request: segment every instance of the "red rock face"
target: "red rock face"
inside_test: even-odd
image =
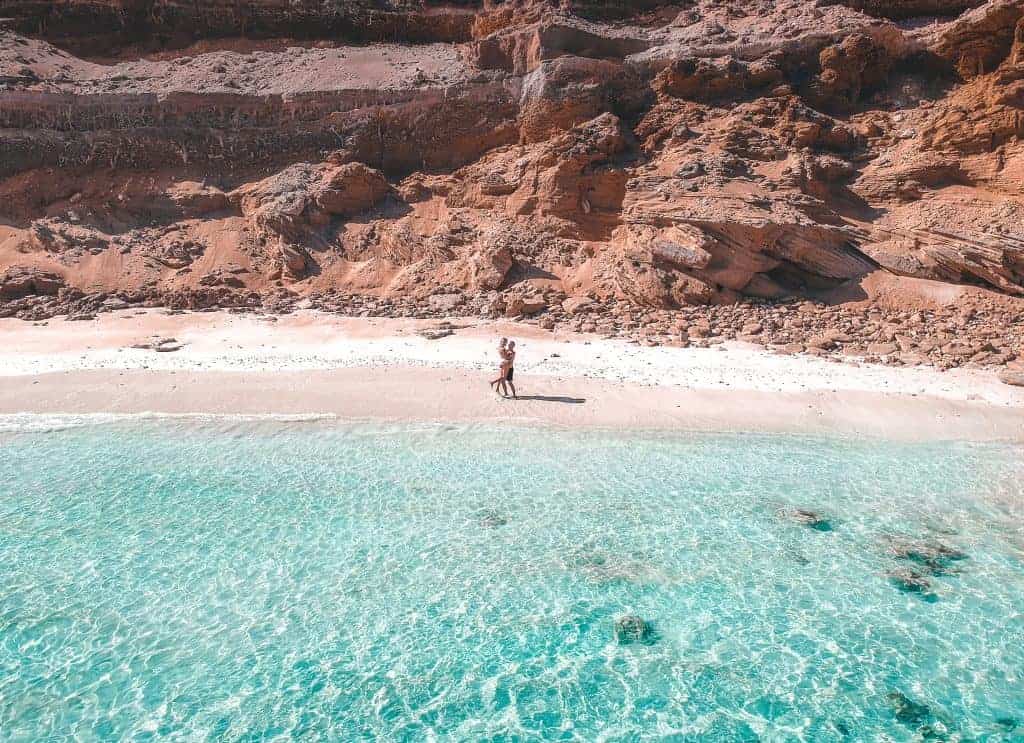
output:
[[[301,294],[326,290],[417,297],[533,288],[654,307],[819,295],[858,283],[872,272],[977,285],[1008,295],[1024,295],[1024,0],[883,0],[636,3],[587,0],[493,2],[345,1],[180,2],[175,0],[0,1],[0,176],[0,269],[9,298],[57,291],[116,291],[191,304],[244,302],[284,289]]]
[[[967,10],[984,4],[986,0],[834,0],[834,2],[879,17],[894,19],[902,19],[919,17],[936,16],[948,17],[957,15]]]
[[[153,49],[173,43],[179,45],[210,37],[287,38],[329,38],[340,34],[355,40],[468,41],[475,12],[483,5],[482,0],[447,0],[440,2],[409,0],[265,0],[202,0],[41,0],[5,0],[1,9],[13,30],[30,35],[42,35],[79,52],[105,56],[113,46],[138,43]]]

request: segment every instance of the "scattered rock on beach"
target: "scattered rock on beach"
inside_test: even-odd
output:
[[[595,305],[594,299],[587,297],[570,297],[563,301],[561,306],[565,313],[569,315],[574,315],[585,311]]]
[[[428,340],[438,340],[453,335],[455,331],[453,329],[445,327],[441,327],[437,328],[425,328],[417,331],[417,334]]]
[[[175,352],[181,349],[185,345],[173,338],[160,338],[152,342],[146,343],[133,344],[130,348],[142,350],[150,350],[161,353]]]
[[[615,623],[615,632],[617,641],[623,645],[637,643],[648,643],[654,639],[654,630],[651,624],[637,615],[626,615],[617,619]]]
[[[112,311],[128,309],[130,307],[129,303],[118,297],[110,297],[102,303],[102,308],[105,310],[110,310]]]
[[[431,308],[436,311],[445,312],[452,312],[465,302],[463,295],[455,293],[447,293],[445,294],[436,294],[429,297],[428,302]]]
[[[1024,369],[1007,369],[1002,370],[998,375],[998,379],[1004,383],[1013,386],[1024,387]]]

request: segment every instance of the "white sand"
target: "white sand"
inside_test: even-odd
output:
[[[415,329],[437,325],[423,321],[343,318],[307,311],[272,321],[250,315],[124,311],[89,322],[51,321],[45,326],[0,319],[0,414],[26,413],[73,414],[115,413],[328,414],[354,418],[490,421],[524,420],[558,424],[663,428],[826,431],[905,438],[1024,439],[1024,390],[1000,383],[990,370],[958,370],[944,373],[928,368],[898,368],[835,362],[813,357],[776,355],[743,343],[708,349],[650,348],[582,335],[552,335],[529,325],[452,320],[460,328],[454,336],[432,341],[416,336]],[[545,397],[516,402],[500,400],[488,390],[485,380],[496,369],[494,345],[502,334],[518,339],[517,381],[521,394]],[[180,351],[162,354],[129,346],[169,336],[184,344]]]

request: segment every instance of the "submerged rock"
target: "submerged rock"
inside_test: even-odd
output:
[[[505,516],[495,511],[488,510],[481,513],[479,517],[479,521],[480,525],[489,528],[494,528],[506,525],[508,524],[508,518]]]
[[[810,560],[805,556],[799,552],[792,550],[787,550],[787,555],[798,565],[802,566],[806,566],[810,564]]]
[[[996,724],[1007,731],[1015,730],[1020,724],[1016,718],[1012,717],[1001,717],[996,719]]]
[[[803,525],[818,531],[829,532],[833,530],[831,522],[820,514],[814,511],[803,509],[794,509],[785,512],[785,516],[796,523]]]
[[[933,719],[932,712],[927,705],[915,702],[901,692],[892,692],[887,697],[896,719],[903,724],[909,726],[917,726],[924,725]]]
[[[615,633],[617,641],[623,645],[635,643],[652,643],[656,638],[653,627],[650,623],[637,615],[625,615],[615,621]]]
[[[624,555],[610,554],[597,550],[585,549],[566,557],[564,563],[567,568],[577,572],[589,580],[604,582],[626,581],[640,583],[664,583],[672,581],[675,576],[652,562],[649,557],[641,555]]]
[[[938,542],[931,543],[919,542],[894,543],[893,548],[894,554],[918,561],[938,560],[959,561],[967,558],[966,553]]]
[[[893,541],[889,547],[889,553],[900,559],[909,561],[926,568],[931,575],[944,575],[951,567],[953,563],[967,559],[966,553],[938,542],[904,541]]]
[[[911,569],[901,568],[887,573],[888,580],[892,583],[901,591],[905,593],[912,593],[926,595],[931,595],[931,583],[927,577],[921,573]]]

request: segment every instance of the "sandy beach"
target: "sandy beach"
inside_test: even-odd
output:
[[[776,354],[739,342],[710,348],[645,347],[595,336],[544,332],[531,325],[470,319],[450,321],[455,333],[432,341],[417,332],[438,326],[436,321],[347,318],[306,311],[275,318],[224,313],[169,314],[160,310],[109,313],[92,322],[52,321],[43,326],[12,320],[0,320],[0,412],[9,427],[22,425],[26,417],[41,420],[119,415],[240,415],[327,416],[363,420],[533,423],[572,426],[697,430],[791,431],[909,439],[1024,440],[1024,390],[1000,383],[992,371],[963,369],[942,373],[927,367],[899,368]],[[521,400],[504,400],[487,389],[497,339],[504,335],[518,339],[517,383]],[[173,339],[181,348],[170,353],[135,347],[162,339]]]

